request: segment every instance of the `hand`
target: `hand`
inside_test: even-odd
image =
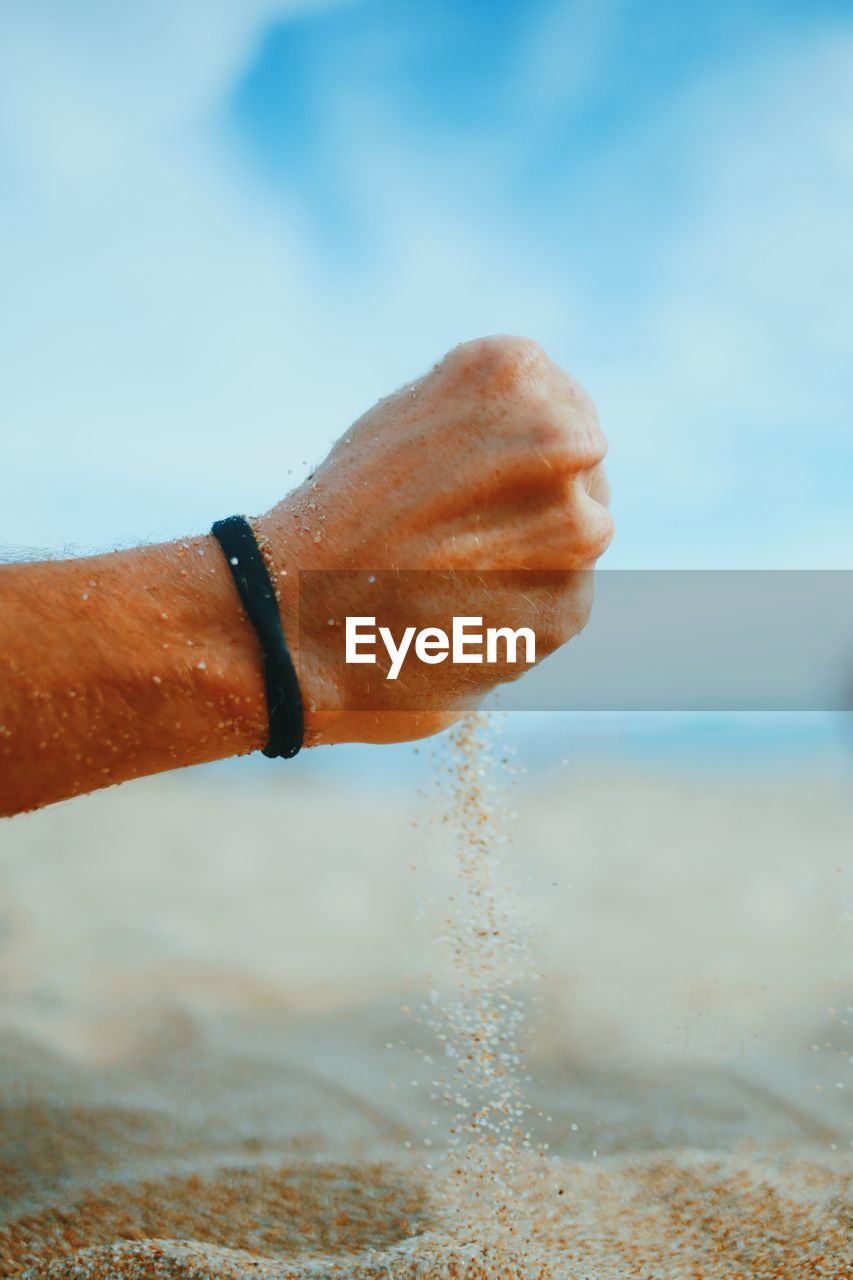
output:
[[[319,470],[256,525],[280,589],[284,627],[296,661],[306,715],[306,742],[384,742],[425,736],[455,721],[500,680],[514,678],[522,666],[414,663],[399,680],[389,681],[378,667],[345,664],[342,619],[373,615],[397,637],[409,626],[451,629],[453,616],[482,617],[486,626],[534,628],[539,659],[583,627],[591,605],[591,569],[613,533],[601,464],[606,448],[589,399],[534,343],[495,337],[458,348],[426,377],[383,401],[349,430]],[[3,565],[0,576],[0,814],[11,814],[142,775],[258,750],[268,737],[261,645],[242,608],[219,544],[207,535],[91,557]]]
[[[609,544],[613,530],[602,463],[607,448],[590,398],[533,341],[511,337],[492,337],[459,346],[423,378],[383,400],[348,430],[313,476],[255,524],[259,535],[265,536],[282,595],[282,617],[301,680],[308,743],[351,741],[387,742],[424,736],[453,722],[500,680],[518,675],[518,668],[422,666],[406,682],[376,679],[377,668],[349,667],[342,662],[344,617],[378,614],[395,633],[409,626],[441,625],[455,613],[495,618],[497,625],[536,627],[538,660],[583,629],[592,602],[590,569]],[[328,608],[302,608],[298,630],[300,570],[363,570],[334,578],[334,626],[329,626]],[[381,575],[371,584],[370,572],[395,569],[491,572],[474,599],[469,578],[459,579],[445,573],[400,576],[392,599],[384,595]],[[373,671],[369,712],[358,695],[367,671]]]

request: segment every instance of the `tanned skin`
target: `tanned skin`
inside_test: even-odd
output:
[[[462,345],[419,381],[380,402],[345,433],[325,462],[306,482],[253,524],[279,591],[282,618],[299,673],[306,723],[306,745],[352,741],[379,743],[423,737],[452,723],[509,672],[471,666],[461,685],[448,663],[424,668],[418,676],[430,693],[429,711],[411,711],[412,684],[385,684],[375,710],[354,709],[348,680],[365,676],[333,659],[327,618],[296,624],[300,572],[307,569],[530,571],[529,584],[513,571],[460,603],[451,574],[431,573],[393,606],[396,625],[487,610],[507,626],[536,625],[540,658],[583,628],[591,604],[588,572],[613,536],[602,463],[607,448],[590,399],[534,342],[500,336]],[[0,573],[0,815],[10,815],[136,777],[257,750],[266,742],[267,722],[259,644],[239,602],[226,560],[213,537],[202,536],[87,558],[5,565]],[[376,614],[376,588],[366,571],[348,578],[336,608],[340,617]]]

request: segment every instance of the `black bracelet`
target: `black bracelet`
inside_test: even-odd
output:
[[[244,608],[258,636],[263,651],[265,684],[269,723],[268,743],[262,750],[265,757],[293,758],[303,745],[304,725],[302,704],[296,671],[285,639],[275,591],[251,525],[243,516],[232,516],[213,524],[211,531],[223,550]]]

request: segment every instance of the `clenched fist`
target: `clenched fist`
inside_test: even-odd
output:
[[[308,743],[351,741],[385,742],[422,736],[446,726],[476,704],[493,685],[526,669],[508,664],[408,663],[405,679],[384,680],[382,672],[344,661],[343,629],[347,617],[374,617],[397,637],[409,628],[450,627],[454,616],[474,616],[500,627],[536,629],[536,661],[580,631],[592,602],[589,570],[609,544],[613,531],[602,464],[607,446],[588,395],[531,340],[495,336],[459,346],[423,378],[383,400],[349,429],[309,480],[254,525],[267,539],[282,597],[282,615],[300,675]]]

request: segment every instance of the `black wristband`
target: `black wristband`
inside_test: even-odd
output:
[[[293,758],[303,745],[304,731],[303,711],[297,676],[284,634],[275,591],[253,531],[248,521],[243,516],[232,516],[213,524],[211,531],[223,550],[244,608],[258,636],[263,651],[265,687],[269,721],[269,736],[262,753],[269,757]]]

